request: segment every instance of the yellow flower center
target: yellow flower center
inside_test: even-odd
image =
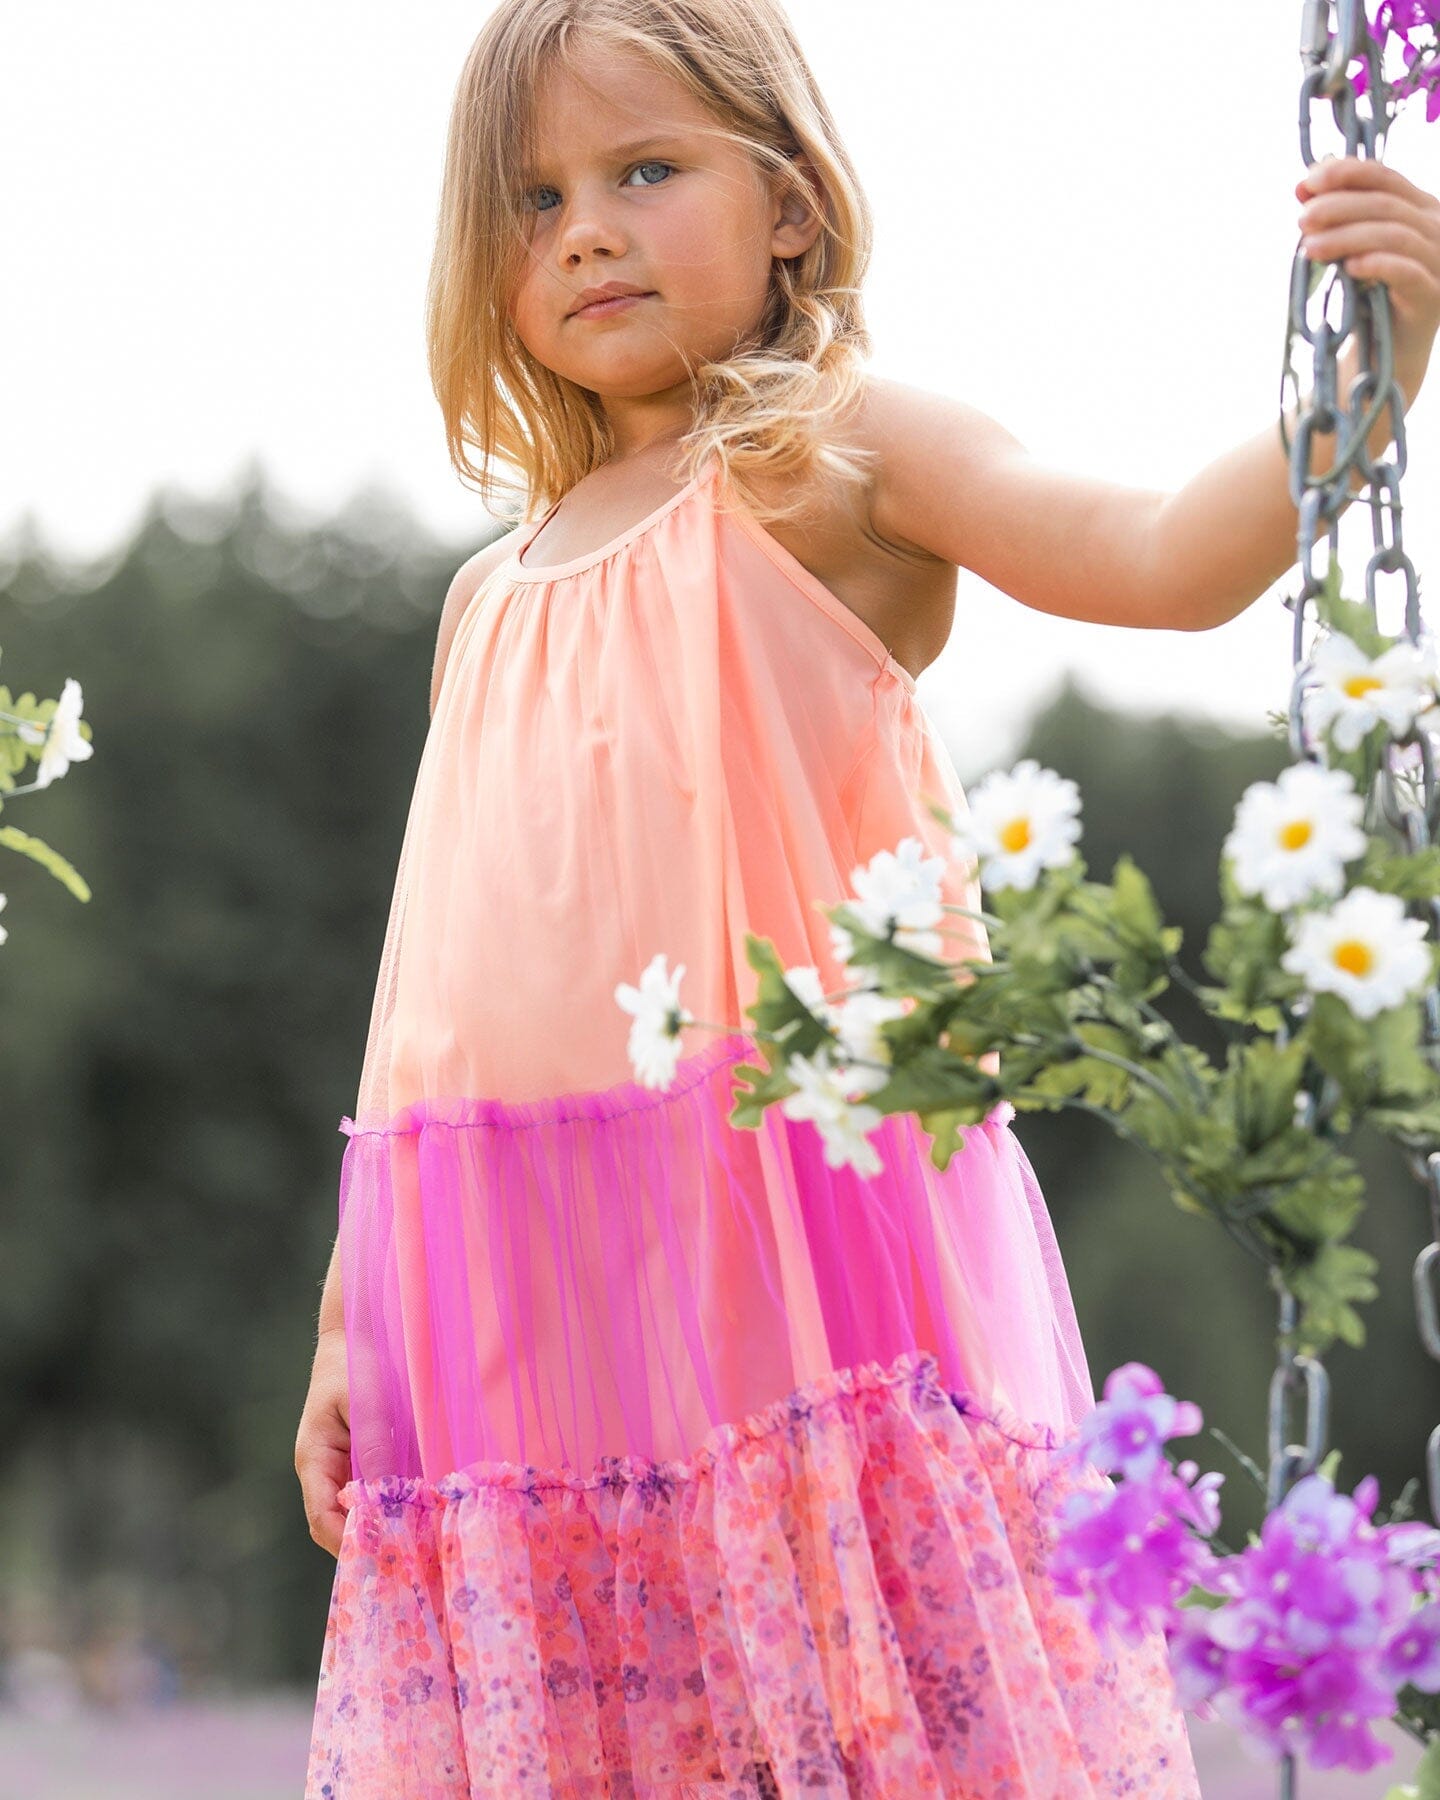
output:
[[[1370,675],[1358,674],[1347,678],[1342,684],[1344,692],[1351,698],[1359,699],[1370,691],[1383,685],[1379,679]]]
[[[1307,819],[1297,819],[1286,824],[1279,833],[1279,840],[1282,848],[1293,851],[1303,847],[1312,837],[1312,823]]]
[[[1007,823],[998,834],[1001,845],[1007,853],[1013,854],[1027,848],[1031,840],[1030,822],[1026,816],[1020,816]]]
[[[1336,945],[1333,952],[1333,961],[1338,967],[1355,976],[1363,976],[1369,973],[1374,963],[1372,951],[1366,943],[1357,939],[1349,939]]]

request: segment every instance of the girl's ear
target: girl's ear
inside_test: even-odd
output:
[[[791,160],[805,185],[806,193],[789,192],[784,198],[772,234],[772,254],[788,259],[799,256],[809,249],[819,235],[823,223],[818,204],[812,197],[819,189],[812,163],[801,152],[791,152]]]

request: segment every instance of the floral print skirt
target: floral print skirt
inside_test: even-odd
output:
[[[830,1372],[738,1422],[717,1425],[688,1460],[605,1457],[585,1471],[483,1461],[436,1482],[392,1475],[342,1489],[347,1515],[327,1622],[304,1800],[458,1800],[458,1796],[664,1800],[1077,1800],[1132,1794],[1151,1800],[1198,1800],[1198,1782],[1159,1636],[1135,1646],[1097,1641],[1077,1603],[1055,1594],[1045,1560],[1064,1495],[1109,1479],[1067,1457],[1053,1432],[945,1387],[932,1353],[915,1351]]]

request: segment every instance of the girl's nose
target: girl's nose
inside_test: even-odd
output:
[[[596,244],[618,242],[619,228],[605,196],[587,189],[577,191],[565,203],[565,216],[561,222],[560,237],[565,250],[578,249],[584,253]]]

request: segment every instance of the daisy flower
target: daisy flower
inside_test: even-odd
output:
[[[626,1050],[640,1086],[663,1089],[673,1078],[681,1047],[679,1034],[684,1025],[693,1022],[694,1015],[680,1005],[677,992],[686,967],[682,964],[667,974],[665,953],[657,953],[643,972],[638,987],[623,982],[613,990],[618,1004],[634,1016]]]
[[[1330,991],[1338,994],[1358,1017],[1368,1019],[1422,991],[1431,979],[1431,960],[1424,921],[1407,917],[1401,898],[1359,885],[1331,909],[1299,914],[1291,947],[1281,956],[1282,967],[1301,978],[1312,992]]]
[[[968,795],[968,819],[954,835],[952,845],[956,856],[981,859],[980,878],[984,888],[1032,888],[1042,868],[1060,866],[1070,861],[1080,833],[1078,788],[1076,783],[1026,757],[1010,771],[991,771]]]
[[[848,1064],[854,1085],[867,1092],[872,1092],[885,1085],[889,1078],[890,1050],[879,1028],[885,1021],[903,1016],[907,1010],[906,1001],[867,991],[856,991],[846,997],[838,1015],[839,1054]]]
[[[1361,825],[1365,804],[1347,771],[1327,769],[1306,760],[1285,769],[1275,783],[1258,781],[1245,788],[1222,852],[1231,860],[1237,887],[1245,894],[1259,894],[1270,911],[1279,911],[1295,906],[1313,895],[1337,896],[1344,887],[1344,864],[1364,853],[1369,841]]]
[[[18,735],[31,744],[43,741],[44,745],[34,778],[36,787],[43,788],[66,772],[71,763],[89,759],[93,753],[93,744],[80,733],[79,724],[83,701],[81,684],[73,678],[67,678],[47,728],[33,722],[21,728]]]
[[[1350,637],[1333,630],[1315,649],[1309,666],[1320,682],[1306,691],[1303,702],[1304,723],[1317,735],[1329,731],[1336,748],[1351,752],[1376,725],[1382,722],[1392,736],[1404,735],[1435,695],[1430,679],[1434,656],[1405,638],[1391,645],[1378,657],[1371,659]]]
[[[785,1070],[798,1089],[780,1101],[782,1112],[791,1119],[812,1121],[821,1133],[826,1163],[831,1167],[852,1166],[866,1176],[877,1173],[883,1165],[867,1134],[880,1124],[883,1114],[863,1102],[852,1104],[848,1095],[855,1084],[852,1070],[832,1062],[827,1049],[822,1047],[812,1058],[790,1055]]]
[[[882,850],[852,871],[851,882],[856,899],[846,903],[871,935],[892,940],[898,947],[923,955],[939,956],[942,939],[932,928],[943,918],[941,879],[946,862],[942,856],[926,857],[922,841],[914,835],[902,839],[894,851]],[[844,926],[831,924],[830,938],[840,961],[848,963],[854,949],[853,936]]]

